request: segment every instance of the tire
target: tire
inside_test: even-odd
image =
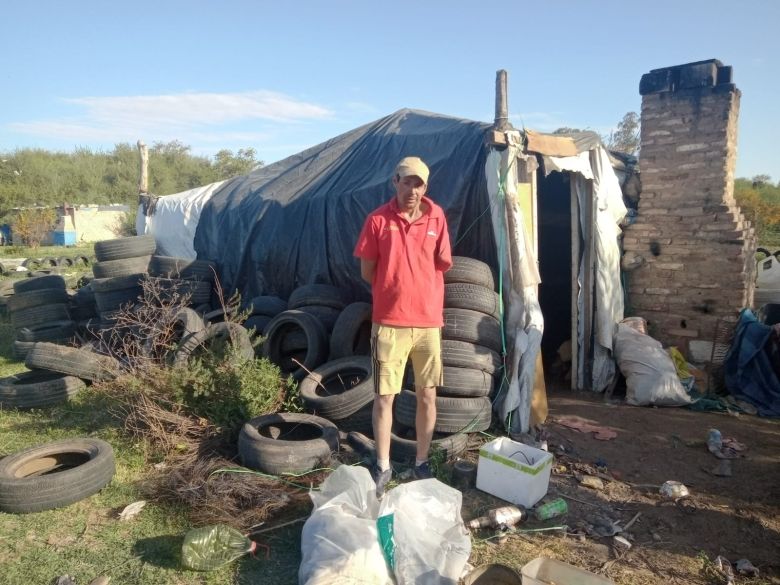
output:
[[[147,275],[143,273],[135,273],[133,274],[108,278],[95,278],[90,284],[94,293],[103,293],[132,288],[137,287],[141,287],[143,283],[146,279]]]
[[[280,347],[282,354],[291,354],[303,351],[304,353],[308,345],[307,339],[305,333],[301,330],[294,330],[289,332],[282,338]]]
[[[91,263],[89,258],[84,255],[77,255],[73,257],[73,266],[83,266],[85,267],[90,266]]]
[[[30,513],[62,507],[83,500],[109,484],[115,473],[115,462],[112,446],[99,439],[83,438],[58,441],[20,451],[0,460],[0,510],[12,513]]]
[[[161,256],[152,256],[149,269],[151,275],[174,279],[191,280],[198,280],[214,282],[216,274],[216,265],[214,262],[202,260],[192,260],[180,258]]]
[[[8,271],[6,267],[1,263],[0,264],[0,276],[8,274]]]
[[[340,310],[331,307],[319,305],[307,305],[296,308],[296,310],[307,313],[318,319],[325,329],[326,333],[330,333],[335,325],[336,321],[340,314]]]
[[[481,370],[469,368],[464,368],[444,366],[443,371],[444,385],[437,389],[437,395],[441,396],[465,398],[490,396],[494,388],[494,380],[493,376]]]
[[[264,333],[266,337],[262,350],[263,356],[282,368],[283,373],[292,375],[295,380],[302,380],[307,374],[307,370],[311,371],[323,364],[327,354],[327,336],[324,328],[318,319],[304,312],[293,310],[288,310],[278,315],[269,322]],[[286,334],[295,329],[302,329],[307,339],[306,353],[302,361],[304,368],[284,362],[284,357],[281,347],[281,341]]]
[[[43,289],[59,288],[65,291],[66,287],[66,284],[62,276],[58,275],[44,275],[14,282],[13,287],[15,294],[26,293]]]
[[[56,258],[49,256],[43,257],[40,261],[41,266],[45,268],[56,268],[60,266]]]
[[[152,290],[158,291],[160,299],[166,301],[175,303],[180,299],[186,296],[189,297],[188,305],[197,306],[209,302],[212,290],[212,283],[208,281],[200,281],[154,277],[149,277],[148,279],[152,286]]]
[[[249,468],[273,475],[281,475],[287,473],[300,474],[329,464],[332,452],[338,451],[339,443],[338,429],[333,423],[317,416],[297,413],[279,413],[256,417],[244,424],[239,434],[238,451],[243,464]]]
[[[24,342],[38,342],[47,341],[52,342],[67,341],[75,335],[76,323],[71,320],[50,322],[27,328],[27,327],[19,329],[16,334],[16,340]]]
[[[454,308],[467,309],[475,311],[491,316],[497,320],[501,320],[501,303],[499,295],[492,290],[479,285],[464,283],[452,283],[445,285],[445,293],[444,306],[447,308]]]
[[[67,292],[63,289],[59,288],[53,288],[51,289],[41,289],[23,293],[16,294],[9,298],[7,305],[10,312],[47,305],[66,303],[69,299]]]
[[[64,256],[57,259],[57,265],[62,267],[69,268],[73,267],[74,266],[74,262],[73,258],[65,257]]]
[[[373,422],[372,418],[373,408],[373,395],[371,401],[354,413],[335,422],[341,432],[361,432],[373,433]]]
[[[16,311],[11,314],[11,323],[15,329],[28,328],[55,321],[70,320],[67,303],[60,303],[29,308]]]
[[[372,305],[364,302],[357,302],[346,306],[335,321],[330,338],[330,359],[337,359],[352,356],[362,355],[369,356],[371,352],[370,342],[372,323]]]
[[[140,235],[96,242],[94,246],[95,253],[98,263],[139,257],[148,257],[155,253],[156,245],[154,236],[150,235]]]
[[[438,449],[444,452],[446,459],[450,460],[465,451],[468,445],[468,436],[464,433],[458,433],[449,435],[439,434],[435,434],[431,443],[431,450]],[[391,432],[390,457],[393,461],[401,463],[411,463],[415,461],[417,453],[417,443],[415,438],[408,438],[395,432]],[[410,434],[414,435],[414,431],[410,431]]]
[[[0,406],[7,408],[37,408],[63,402],[85,387],[84,382],[78,378],[57,373],[38,371],[29,371],[0,379]]]
[[[32,258],[27,258],[21,262],[21,266],[27,268],[31,270],[37,270],[42,268],[42,264],[40,259]]]
[[[274,317],[280,313],[288,309],[287,301],[275,296],[259,296],[250,300],[246,305],[246,309],[250,311],[251,316],[259,315],[264,316]]]
[[[375,390],[370,357],[359,356],[343,358],[325,363],[314,370],[302,380],[299,386],[299,394],[306,410],[335,422],[350,416],[373,401]]]
[[[224,322],[209,325],[201,331],[188,336],[183,339],[176,351],[173,359],[174,365],[184,365],[200,350],[212,351],[212,346],[217,343],[225,344],[229,340],[241,357],[248,359],[254,359],[255,353],[251,340],[247,331],[239,324]]]
[[[332,285],[320,284],[303,285],[293,291],[288,301],[288,309],[295,309],[308,306],[317,305],[341,310],[348,304],[346,292]]]
[[[143,289],[139,286],[129,288],[113,290],[105,292],[95,292],[95,298],[96,306],[99,313],[103,313],[116,311],[123,307],[134,304],[139,301],[143,294]]]
[[[485,287],[493,291],[496,288],[495,281],[492,271],[487,264],[478,260],[472,258],[455,256],[453,259],[453,266],[444,275],[444,280],[445,284],[454,283],[465,283],[474,284]]]
[[[492,406],[489,398],[460,398],[442,397],[436,396],[436,422],[434,426],[434,432],[446,433],[475,432],[487,430],[490,426],[492,415]],[[414,392],[407,390],[402,390],[396,400],[395,420],[400,424],[411,428],[415,428],[416,402],[416,396]]]
[[[31,369],[49,370],[78,377],[84,380],[97,381],[113,380],[119,368],[118,362],[112,358],[100,355],[90,351],[43,342],[37,342],[29,351],[24,364]]]
[[[242,326],[249,331],[254,330],[256,334],[261,335],[272,319],[272,317],[261,315],[253,315],[246,319]]]
[[[118,277],[122,277],[139,273],[146,274],[151,256],[143,256],[137,257],[96,262],[92,266],[93,273],[96,279],[101,279]]]
[[[442,339],[442,361],[444,366],[448,366],[479,369],[490,374],[494,374],[500,370],[503,364],[500,355],[496,352],[486,347],[461,341]]]
[[[496,319],[482,313],[466,309],[447,308],[443,310],[444,326],[442,330],[442,338],[467,342],[484,346],[498,352],[502,350],[501,326]]]
[[[12,351],[14,359],[20,362],[25,362],[27,354],[36,342],[27,342],[15,340],[12,345]]]

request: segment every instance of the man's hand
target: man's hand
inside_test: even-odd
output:
[[[372,285],[375,274],[376,266],[376,260],[370,260],[360,259],[361,267],[361,275],[364,280]]]

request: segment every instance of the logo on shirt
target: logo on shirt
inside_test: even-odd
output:
[[[437,232],[433,230],[429,230],[427,233],[427,235],[433,237],[437,237]]]
[[[398,226],[394,224],[390,224],[385,227],[385,231],[399,231],[399,227]]]

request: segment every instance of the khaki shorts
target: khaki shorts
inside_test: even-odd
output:
[[[402,388],[407,361],[411,358],[414,374],[415,388],[440,386],[443,384],[443,371],[441,357],[441,328],[398,327],[385,325],[372,324],[371,345],[375,391],[381,395],[398,394]]]

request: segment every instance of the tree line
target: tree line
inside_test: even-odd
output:
[[[136,146],[128,143],[117,143],[111,151],[92,150],[88,148],[77,148],[72,152],[57,152],[40,149],[24,148],[9,152],[0,152],[0,217],[7,217],[14,208],[71,204],[102,204],[115,203],[136,204],[138,195],[139,157]],[[178,141],[154,143],[149,150],[149,188],[152,193],[161,195],[174,193],[246,173],[264,163],[257,160],[255,148],[243,148],[235,152],[225,149],[210,157],[196,155],[191,152],[191,147]]]

